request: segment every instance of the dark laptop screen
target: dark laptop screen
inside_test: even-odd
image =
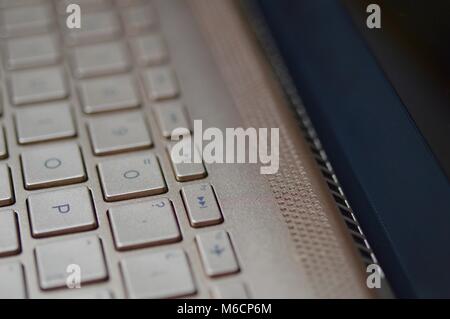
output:
[[[450,21],[448,17],[450,10],[450,1],[446,0],[419,1],[409,0],[381,0],[377,1],[355,0],[343,0],[352,14],[354,20],[398,94],[437,158],[441,166],[450,179],[450,148],[448,143],[450,136]],[[381,29],[369,29],[366,25],[367,14],[366,9],[369,3],[377,3],[381,10]]]

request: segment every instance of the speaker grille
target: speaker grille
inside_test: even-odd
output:
[[[233,99],[245,125],[251,127],[278,127],[280,134],[280,168],[277,174],[266,176],[279,207],[283,219],[287,226],[295,248],[295,257],[306,271],[316,297],[368,297],[362,263],[359,267],[351,257],[346,242],[336,230],[335,221],[330,219],[334,207],[327,206],[318,198],[317,183],[312,182],[311,170],[314,166],[308,155],[299,150],[298,137],[292,136],[293,130],[285,127],[285,118],[280,115],[279,101],[285,103],[287,99],[282,96],[281,89],[272,90],[280,85],[274,81],[273,72],[266,64],[266,59],[259,52],[257,44],[247,26],[237,12],[234,1],[191,0],[190,4],[199,23]],[[335,191],[334,195],[339,199],[339,206],[346,214],[346,221],[353,226],[352,235],[358,238],[358,244],[369,260],[373,256],[343,195],[322,149],[315,146],[312,150],[320,164],[322,172]],[[302,127],[311,146],[318,143],[311,126],[307,125],[308,119],[305,114],[301,119]],[[286,96],[296,105],[302,105],[292,86],[284,88]],[[270,59],[279,75],[281,61],[276,59]],[[287,79],[282,78],[283,85]],[[300,113],[304,113],[304,109],[300,109]]]

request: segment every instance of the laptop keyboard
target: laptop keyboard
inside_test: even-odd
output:
[[[190,128],[190,120],[183,104],[183,95],[178,84],[176,72],[170,64],[170,52],[158,27],[158,15],[150,1],[136,0],[73,0],[0,0],[0,34],[3,38],[2,54],[6,84],[4,95],[11,102],[6,113],[0,105],[0,298],[30,298],[27,273],[38,272],[38,286],[41,291],[67,290],[67,266],[79,266],[82,272],[81,285],[103,283],[113,279],[121,281],[127,298],[157,298],[191,296],[198,293],[196,277],[201,271],[206,277],[231,276],[240,270],[231,238],[225,229],[213,228],[197,233],[194,244],[204,269],[193,269],[189,256],[182,246],[163,246],[183,241],[183,230],[179,223],[180,215],[185,214],[193,230],[225,223],[212,183],[203,164],[170,163],[168,152],[170,132],[177,127]],[[247,297],[244,283],[211,284],[211,294],[216,297]],[[70,30],[65,27],[65,7],[71,3],[80,3],[82,10],[82,30]],[[34,263],[26,264],[13,258],[23,253],[23,232],[30,232],[36,243],[33,247]],[[181,192],[170,193],[183,199],[184,207],[174,207],[171,196],[163,197],[169,190],[166,178],[170,178],[180,185]],[[103,289],[73,293],[72,297],[89,298],[112,298],[115,292]],[[107,256],[119,253],[120,279],[112,278],[108,270]],[[99,227],[110,229],[114,244],[112,251],[102,243]],[[16,193],[26,192],[27,212],[15,210]],[[94,170],[104,198],[95,197],[89,187]],[[20,146],[20,166],[8,165],[13,159],[7,151]],[[158,126],[150,126],[143,108],[150,108]],[[2,121],[14,121],[15,131],[5,131]],[[98,223],[98,214],[107,214],[109,225]],[[19,223],[19,217],[28,216],[29,230]],[[97,211],[99,201],[110,205],[107,211]],[[21,179],[12,179],[14,167],[20,168]],[[120,252],[142,250],[142,254],[124,255]],[[80,136],[88,136],[89,144],[79,142]],[[6,136],[15,136],[14,142],[7,144]],[[87,231],[84,236],[64,236]],[[163,152],[157,152],[154,144],[161,145]],[[39,243],[47,237],[55,240]],[[156,246],[162,246],[156,251],[151,250]]]

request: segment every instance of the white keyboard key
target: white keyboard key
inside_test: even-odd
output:
[[[150,98],[156,101],[165,99],[176,98],[179,94],[179,90],[177,80],[174,71],[170,67],[164,66],[158,66],[149,68],[144,72],[144,80],[147,85],[147,89]]]
[[[167,188],[157,158],[152,154],[147,154],[118,159],[105,161],[98,164],[98,170],[104,195],[105,201],[115,201],[154,195],[166,192]]]
[[[145,66],[162,64],[168,60],[168,50],[166,44],[161,35],[155,33],[153,34],[145,35],[136,37],[133,41],[132,46],[134,54],[136,58],[140,64]]]
[[[90,120],[88,123],[88,127],[92,145],[95,155],[104,155],[127,151],[143,149],[151,147],[152,143],[143,115],[139,112],[130,112],[128,113],[118,114],[95,118]]]
[[[0,299],[23,299],[27,298],[27,295],[25,283],[23,269],[22,265],[18,263],[9,263],[5,264],[0,264]]]
[[[200,234],[196,236],[196,241],[206,274],[212,277],[239,272],[239,267],[231,242],[227,233],[221,229],[217,231],[212,231]]]
[[[167,138],[170,138],[172,133],[174,129],[186,128],[186,134],[189,134],[190,130],[190,126],[187,118],[186,111],[184,107],[180,101],[174,100],[176,101],[169,101],[157,103],[154,106],[154,108],[158,122],[159,123],[162,135]]]
[[[7,148],[5,135],[3,127],[0,126],[0,159],[4,159],[8,157],[8,152]]]
[[[159,245],[176,242],[180,240],[181,236],[176,217],[171,204],[169,200],[165,199],[114,207],[109,209],[109,216],[117,250],[124,250]]]
[[[15,200],[14,198],[14,194],[11,177],[9,167],[5,164],[0,164],[0,207],[5,206],[7,206],[13,204]]]
[[[216,284],[212,289],[212,294],[213,298],[218,299],[248,299],[249,297],[247,290],[244,284],[235,281],[233,282],[227,282]]]
[[[66,38],[69,44],[91,43],[116,38],[121,32],[121,26],[120,21],[113,11],[102,11],[100,12],[85,12],[82,16],[82,28],[69,30]]]
[[[8,256],[13,255],[19,253],[21,248],[18,233],[17,217],[15,213],[11,210],[7,211],[1,211],[0,214],[0,257]]]
[[[177,181],[184,182],[204,178],[207,174],[205,168],[201,159],[200,153],[196,147],[189,153],[188,152],[179,154],[176,154],[176,151],[172,154],[172,149],[176,144],[172,144],[167,146],[167,150],[169,154],[174,172]],[[200,162],[196,162],[195,159],[196,157],[200,159]],[[178,143],[184,143],[182,140]],[[195,152],[198,155],[194,155]]]
[[[42,32],[48,30],[53,23],[51,9],[49,6],[41,4],[36,4],[38,5],[10,7],[0,11],[1,30],[2,36],[12,36],[28,34],[34,34],[38,32]]]
[[[33,236],[37,238],[77,232],[94,229],[97,225],[91,196],[89,190],[85,187],[72,188],[30,195],[28,198],[28,204],[29,214]]]
[[[156,25],[156,16],[152,7],[148,3],[143,5],[137,5],[128,7],[122,10],[122,16],[127,32],[132,33],[136,33],[150,29]]]
[[[60,53],[56,37],[49,34],[44,35],[22,38],[17,38],[11,39],[6,42],[6,64],[9,69],[15,69],[49,65],[57,63],[60,58]]]
[[[213,190],[210,184],[206,183],[201,184],[195,184],[183,187],[181,192],[190,222],[193,227],[199,227],[217,224],[222,222],[223,218],[218,204]]]
[[[25,187],[28,189],[37,189],[65,185],[82,182],[86,180],[86,175],[79,145],[72,143],[56,145],[43,146],[24,151],[21,156]]]
[[[13,72],[10,77],[12,101],[14,104],[19,105],[42,102],[66,98],[69,94],[63,69],[59,67],[49,67],[49,68],[33,70],[19,71]]]
[[[105,75],[124,72],[130,69],[130,64],[126,47],[121,42],[112,42],[108,43],[105,43],[80,47],[74,49],[73,56],[73,64],[75,75],[80,78],[85,78],[94,76]]]
[[[194,294],[196,290],[187,258],[185,254],[182,250],[173,250],[165,252],[149,253],[126,258],[121,263],[122,272],[124,279],[128,297],[140,299],[157,298],[172,298],[185,296]]]
[[[87,113],[94,113],[117,110],[133,108],[139,107],[141,102],[135,81],[133,79],[130,75],[118,76],[98,79],[94,79],[82,81],[79,88],[80,93],[84,110]]]
[[[72,137],[76,135],[76,130],[75,128],[70,105],[66,102],[62,102],[60,103],[48,104],[44,105],[24,107],[16,110],[16,127],[19,144],[26,144]]]
[[[81,271],[81,286],[88,283],[106,280],[108,276],[107,270],[100,241],[96,236],[92,236],[74,239],[54,241],[50,243],[37,246],[35,250],[35,254],[41,288],[45,290],[62,287],[67,287],[68,276],[72,274],[69,266],[79,266]]]

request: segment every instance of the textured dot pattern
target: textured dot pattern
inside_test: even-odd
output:
[[[233,1],[210,1],[190,0],[194,13],[200,24],[223,76],[245,125],[249,127],[280,127],[280,168],[277,174],[266,176],[296,249],[296,257],[306,271],[317,297],[366,297],[367,293],[361,285],[361,278],[354,273],[343,251],[342,242],[333,231],[328,214],[322,206],[311,183],[298,149],[298,144],[292,143],[292,137],[283,126],[283,122],[277,109],[277,101],[269,87],[273,87],[273,74],[261,65],[261,60],[251,41],[242,41],[242,37],[237,37],[236,34],[242,34],[246,28],[236,11],[232,9]],[[218,30],[217,25],[220,25],[220,37]]]

